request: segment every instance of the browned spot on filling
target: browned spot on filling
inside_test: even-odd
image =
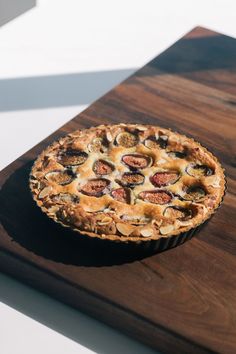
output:
[[[84,163],[88,157],[88,155],[86,152],[78,150],[69,149],[60,153],[58,156],[58,162],[64,166],[73,166],[80,165]]]
[[[192,211],[191,209],[178,206],[170,206],[165,209],[163,214],[164,216],[169,218],[178,219],[182,221],[184,221],[190,219],[192,216]]]
[[[144,180],[144,176],[140,173],[136,173],[128,172],[126,174],[125,172],[122,176],[120,183],[125,186],[129,186],[131,187],[137,185],[143,184]]]
[[[95,196],[97,197],[102,195],[108,192],[108,187],[110,183],[110,181],[106,179],[102,178],[97,178],[99,179],[93,179],[89,180],[86,184],[82,186],[80,191],[85,194],[91,196]]]
[[[155,186],[158,187],[167,186],[165,185],[173,184],[177,181],[179,177],[179,173],[175,171],[167,171],[165,172],[158,172],[156,173],[151,177],[150,178],[151,183]]]
[[[42,167],[45,168],[47,167],[50,161],[49,156],[44,156],[42,164]]]
[[[144,191],[139,194],[139,197],[143,200],[150,203],[159,204],[161,205],[169,203],[172,199],[172,195],[169,192],[161,190],[157,190],[159,191]]]
[[[203,176],[209,176],[213,174],[213,171],[209,166],[205,165],[194,164],[190,164],[186,169],[186,171],[190,176],[194,177],[199,178]]]
[[[185,200],[194,201],[196,202],[201,200],[205,197],[206,193],[206,192],[202,187],[198,186],[191,186],[189,187],[188,187],[184,196],[183,197]]]
[[[143,169],[150,165],[151,161],[151,158],[148,156],[146,156],[138,154],[127,154],[129,155],[125,155],[122,157],[122,161],[128,166],[133,169]]]
[[[98,160],[94,163],[93,167],[93,171],[98,175],[107,175],[111,173],[114,169],[114,168],[112,164],[104,160]]]
[[[129,204],[130,202],[130,190],[127,188],[120,188],[113,190],[111,193],[112,197],[116,200],[120,202],[127,203]]]
[[[137,145],[139,140],[137,135],[129,132],[121,132],[123,133],[119,133],[116,138],[116,143],[124,147],[132,147],[136,145]]]
[[[53,183],[56,183],[60,185],[65,185],[71,183],[75,176],[72,171],[68,170],[64,170],[66,171],[56,171],[48,172],[45,176],[45,178],[49,181]]]

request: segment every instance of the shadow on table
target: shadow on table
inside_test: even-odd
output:
[[[58,332],[76,342],[92,350],[96,353],[109,354],[153,354],[157,352],[135,341],[99,322],[66,305],[52,299],[48,296],[41,293],[29,287],[24,285],[9,277],[0,273],[0,301],[35,320]],[[79,353],[80,348],[77,349]]]
[[[7,23],[26,12],[36,6],[36,0],[6,0],[0,0],[0,26],[1,26]]]
[[[79,240],[80,235],[63,228],[47,218],[36,205],[32,199],[28,185],[28,176],[32,163],[30,162],[14,172],[7,180],[0,191],[0,219],[13,245],[16,243],[45,259],[80,266],[100,266],[124,263],[132,261],[145,255],[134,253],[128,254],[102,246],[89,240]],[[137,342],[68,306],[56,301],[51,298],[0,273],[0,301],[12,307],[39,322],[97,353],[111,354],[153,354],[157,352]]]
[[[50,219],[43,213],[33,200],[29,189],[28,180],[32,162],[30,162],[18,169],[9,177],[0,190],[0,220],[7,233],[9,239],[19,244],[26,249],[43,258],[66,264],[81,266],[96,266],[96,267],[127,263],[144,258],[154,253],[150,251],[146,251],[141,247],[133,245],[114,244],[113,242],[90,238],[79,234],[61,226]],[[14,242],[12,246],[14,249]]]
[[[128,69],[122,69],[92,72],[51,75],[21,78],[1,79],[0,82],[0,111],[4,112],[8,111],[17,110],[40,109],[54,107],[61,107],[79,105],[89,104],[104,94],[116,85],[134,73],[135,69],[133,67]]]

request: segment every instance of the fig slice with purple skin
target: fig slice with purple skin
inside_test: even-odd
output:
[[[163,215],[166,217],[180,220],[181,221],[185,221],[192,218],[192,211],[190,208],[186,208],[179,206],[169,206],[164,210]]]
[[[194,186],[189,186],[186,190],[184,196],[182,198],[185,200],[196,202],[203,200],[206,195],[206,191],[200,186],[192,185]]]
[[[158,139],[158,142],[161,148],[161,149],[165,149],[167,147],[168,141],[168,136],[166,135],[160,135]]]
[[[168,204],[172,199],[172,194],[169,192],[165,190],[156,190],[152,191],[144,191],[139,194],[139,198],[140,198],[144,201],[156,204],[165,205],[163,204]]]
[[[58,156],[58,161],[61,165],[66,166],[75,166],[83,164],[87,159],[88,158],[88,154],[86,152],[79,150],[71,149],[67,149],[69,150],[62,151]]]
[[[213,173],[213,171],[209,166],[205,165],[193,164],[191,164],[187,166],[186,170],[187,174],[193,177],[198,178],[205,176],[211,176]]]
[[[130,204],[131,198],[130,194],[130,190],[127,188],[121,188],[123,187],[115,189],[111,192],[112,197],[116,200],[120,202],[121,202],[125,203]]]
[[[88,144],[88,148],[89,152],[99,152],[103,153],[107,148],[109,143],[105,137],[96,137]]]
[[[179,158],[177,159],[182,159],[187,157],[187,152],[185,151],[171,151],[167,153],[169,157],[176,159]]]
[[[65,185],[69,184],[73,181],[75,177],[74,173],[70,170],[69,169],[67,170],[60,170],[48,172],[45,176],[45,177],[49,182],[56,183],[60,185]]]
[[[88,180],[86,184],[84,184],[79,191],[86,195],[91,196],[99,197],[108,192],[108,188],[110,184],[110,181],[104,178],[99,178],[95,179],[92,179]]]
[[[152,149],[160,148],[159,147],[159,145],[157,140],[155,136],[149,136],[144,142],[144,144],[147,148]]]
[[[122,157],[122,162],[126,164],[129,168],[134,169],[143,169],[150,166],[150,165],[152,161],[151,157],[139,154],[127,154]]]
[[[158,172],[154,174],[154,175],[150,177],[150,182],[156,187],[161,187],[173,184],[179,179],[179,173],[176,171],[165,171],[161,172]]]
[[[129,148],[137,145],[139,141],[138,135],[127,131],[126,131],[119,133],[116,137],[116,143],[121,146]]]
[[[98,160],[94,163],[93,168],[94,173],[98,175],[106,175],[110,174],[114,170],[114,166],[112,164],[105,160],[99,159],[101,160]]]
[[[118,180],[116,181],[124,186],[129,187],[133,187],[136,185],[140,185],[144,183],[144,181],[145,177],[140,173],[132,172],[127,172],[123,174],[120,180]]]
[[[79,201],[79,197],[73,194],[67,193],[60,193],[56,195],[54,195],[51,199],[56,203],[78,203]]]
[[[155,149],[159,148],[164,149],[167,147],[168,141],[168,136],[166,135],[160,135],[158,139],[154,136],[150,136],[144,141],[144,145],[150,149]]]

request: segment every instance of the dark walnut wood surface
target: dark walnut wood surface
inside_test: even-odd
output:
[[[236,187],[235,176],[236,158],[236,40],[202,28],[196,28],[128,79],[93,104],[86,110],[45,140],[3,170],[0,175],[1,188],[0,195],[0,269],[103,321],[153,347],[167,353],[207,353],[211,352],[236,353]],[[144,255],[138,251],[116,248],[103,243],[75,238],[71,232],[48,220],[34,204],[28,188],[28,175],[33,161],[43,148],[58,137],[77,129],[104,123],[116,123],[121,122],[137,122],[161,125],[193,137],[208,148],[218,157],[226,171],[228,188],[223,204],[217,213],[196,237],[179,247],[154,255]]]

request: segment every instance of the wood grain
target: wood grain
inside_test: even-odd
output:
[[[235,178],[236,158],[236,40],[199,27],[193,30],[167,50],[49,137],[3,170],[0,175],[1,188],[0,195],[0,265],[1,269],[69,304],[80,309],[155,348],[167,353],[236,353],[236,347],[236,183]],[[103,123],[116,123],[120,122],[137,122],[161,125],[191,136],[198,140],[218,157],[226,171],[228,188],[222,207],[198,236],[180,247],[158,254],[149,256],[83,239],[75,239],[73,234],[48,220],[33,203],[28,186],[28,175],[32,162],[40,151],[53,140],[73,130]]]

